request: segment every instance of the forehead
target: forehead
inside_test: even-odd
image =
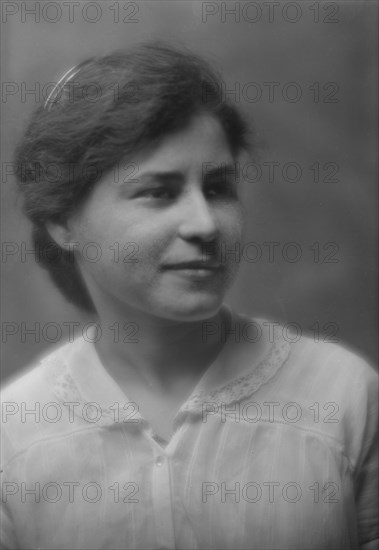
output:
[[[163,138],[157,146],[141,151],[136,160],[139,166],[140,172],[160,168],[167,170],[180,170],[184,171],[201,167],[207,163],[215,163],[224,164],[233,162],[233,156],[224,131],[219,121],[209,115],[204,114],[194,117],[186,127]]]

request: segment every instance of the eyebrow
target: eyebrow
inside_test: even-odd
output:
[[[171,171],[152,171],[143,173],[139,175],[137,171],[136,177],[123,182],[129,186],[137,186],[148,183],[152,181],[160,183],[170,183],[183,182],[185,179],[183,172],[176,170]],[[202,173],[202,176],[204,181],[213,179],[227,174],[234,175],[236,174],[236,167],[235,163],[231,164],[222,164],[222,163]]]
[[[155,172],[147,172],[143,173],[138,177],[137,173],[137,179],[143,182],[151,180],[157,181],[162,183],[167,182],[184,181],[184,174],[179,171],[159,171]]]

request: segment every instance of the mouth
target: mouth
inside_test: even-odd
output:
[[[163,269],[174,270],[199,270],[216,271],[221,269],[223,265],[215,263],[205,262],[197,261],[199,262],[184,262],[172,264],[167,264],[163,266]]]
[[[207,262],[202,262],[184,262],[173,264],[167,264],[163,266],[163,270],[172,272],[178,275],[186,278],[202,280],[214,277],[221,272],[225,268],[220,264],[213,263]]]

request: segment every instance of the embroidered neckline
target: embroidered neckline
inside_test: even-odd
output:
[[[285,340],[278,325],[274,331],[274,338],[269,350],[256,367],[247,373],[219,386],[212,390],[206,390],[194,391],[179,410],[174,421],[175,425],[180,418],[189,413],[197,415],[202,413],[204,402],[216,402],[228,405],[239,401],[250,396],[271,379],[284,364],[290,354],[290,343]],[[65,358],[64,346],[41,360],[41,364],[44,368],[47,377],[57,399],[62,402],[75,403],[84,408],[89,402],[84,400],[72,374]],[[116,422],[129,422],[128,401],[124,406],[118,409],[116,421],[114,406],[101,407],[101,417],[97,424],[110,425]],[[149,424],[138,411],[133,414],[134,421],[145,424]],[[75,413],[80,415],[79,410]]]
[[[41,364],[45,370],[45,373],[52,387],[54,394],[59,401],[63,403],[74,404],[78,406],[78,410],[74,409],[74,413],[78,416],[82,417],[83,411],[92,402],[84,399],[70,371],[69,366],[64,358],[63,348],[55,352],[41,361]],[[128,401],[121,406],[118,402],[108,407],[101,407],[101,418],[95,421],[97,425],[107,426],[121,422],[130,422],[128,407]],[[143,423],[146,424],[146,420],[142,417],[138,411],[134,411],[133,418],[133,422]]]
[[[275,330],[273,342],[269,350],[256,367],[244,375],[238,377],[225,384],[219,386],[211,391],[199,391],[192,394],[184,405],[180,408],[179,413],[191,412],[202,413],[204,402],[216,402],[228,405],[240,401],[245,398],[249,397],[272,378],[285,362],[289,355],[290,349],[290,344],[283,337],[280,330]]]

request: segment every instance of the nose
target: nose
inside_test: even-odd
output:
[[[181,222],[179,228],[179,233],[182,238],[188,240],[192,240],[196,239],[204,241],[213,241],[217,236],[219,232],[217,221],[210,205],[204,196],[203,192],[199,189],[193,189],[183,200],[183,207],[181,210]]]

